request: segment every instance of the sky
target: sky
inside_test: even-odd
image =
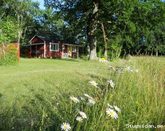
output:
[[[44,9],[44,0],[32,0],[32,1],[37,2],[38,1],[40,4],[40,8],[43,9]],[[165,0],[160,0],[163,2],[165,2]]]
[[[33,0],[31,1],[38,2],[39,2],[41,10],[42,9],[44,9],[44,0]]]

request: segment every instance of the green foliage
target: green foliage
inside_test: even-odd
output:
[[[160,50],[159,50],[161,46],[165,44],[164,37],[164,29],[163,31],[164,26],[164,22],[165,16],[164,17],[165,7],[165,3],[158,0],[159,1],[155,1],[141,2],[136,5],[132,13],[131,17],[131,21],[136,25],[137,29],[132,38],[133,38],[134,45],[131,48],[131,50],[132,54],[141,53],[151,55],[153,55],[157,53],[162,54],[164,54],[164,51]]]
[[[4,43],[8,43],[12,41],[15,41],[17,37],[17,32],[18,28],[16,24],[16,22],[9,18],[5,18],[7,19],[0,21],[0,44]]]
[[[165,51],[161,49],[165,44],[165,29],[164,31],[165,23],[164,21],[165,17],[165,2],[158,0],[143,1],[135,0],[129,1],[131,0],[120,1],[122,0],[82,0],[72,1],[62,0],[45,0],[45,10],[39,9],[39,3],[28,0],[2,0],[0,4],[0,27],[5,26],[5,22],[10,29],[7,31],[12,33],[11,28],[13,31],[16,27],[17,36],[16,37],[17,41],[21,41],[21,44],[27,44],[30,38],[36,34],[51,37],[70,43],[78,43],[83,44],[86,48],[87,46],[92,47],[89,44],[93,38],[97,38],[97,53],[99,56],[103,56],[106,48],[106,43],[107,40],[110,47],[116,47],[116,43],[119,43],[116,37],[121,36],[122,39],[120,43],[121,51],[121,56],[124,56],[128,54],[135,55],[145,54],[152,55],[164,55]],[[92,14],[94,10],[94,3],[98,3],[98,11],[96,14]],[[101,23],[103,23],[105,29],[106,42],[104,37],[103,32],[101,28]],[[10,34],[9,39],[9,40],[14,38],[15,34]],[[115,51],[108,50],[109,55],[110,54]],[[3,38],[5,41],[9,38]],[[111,54],[109,57],[113,59]],[[87,47],[85,52],[88,52]],[[15,25],[14,27],[9,25]],[[1,41],[2,41],[2,35],[1,36]],[[2,30],[0,33],[2,34]]]
[[[104,57],[103,52],[104,54],[104,50],[100,47],[99,48],[98,54],[99,58],[100,58]]]
[[[105,35],[109,45],[113,50],[109,50],[108,53],[111,54],[119,41],[115,38],[121,35],[120,47],[122,51],[117,50],[118,54],[113,56],[113,55],[109,55],[110,58],[113,59],[113,57],[124,56],[128,54],[133,54],[131,55],[138,54],[154,54],[157,52],[160,54],[164,54],[160,47],[164,44],[164,30],[162,30],[164,27],[164,21],[165,3],[158,0],[156,1],[144,1],[144,2],[136,0],[130,1],[122,1],[118,0],[112,1],[104,0],[106,1],[99,1],[99,10],[97,19],[98,23],[99,23],[93,37],[97,36],[97,42],[98,40],[97,47],[97,53],[100,57],[105,53],[101,50],[105,49]],[[86,43],[87,46],[88,38],[88,34],[87,32],[90,26],[89,24],[92,19],[88,19],[92,10],[94,6],[92,7],[94,0],[84,1],[63,1],[63,2],[56,0],[51,1],[46,1],[46,6],[51,7],[57,9],[57,14],[65,21],[67,26],[63,28],[67,34],[64,38],[69,38],[66,40],[70,40],[73,42],[78,41],[81,43]],[[104,23],[105,33],[104,37],[101,28],[100,23]],[[159,44],[155,44],[156,41],[159,41]],[[79,39],[83,37],[85,39]],[[145,40],[145,43],[141,40]]]
[[[118,36],[115,36],[115,38],[110,40],[108,44],[109,46],[109,52],[108,53],[110,58],[113,59],[119,58],[119,57],[121,53],[122,48],[121,41],[122,43],[122,38],[119,34]]]
[[[29,41],[30,37],[32,37],[36,32],[37,28],[39,28],[39,16],[38,16],[40,12],[39,9],[39,3],[33,2],[30,0],[2,0],[0,6],[0,20],[1,24],[6,22],[5,21],[8,19],[13,23],[15,24],[15,28],[14,26],[13,31],[16,27],[15,33],[18,35],[13,39],[24,44],[25,42]]]
[[[16,52],[11,50],[12,51],[7,51],[6,52],[5,47],[9,46],[6,44],[17,41],[20,44],[21,41],[23,43],[29,41],[29,37],[32,37],[31,34],[34,35],[34,33],[32,33],[30,29],[34,29],[35,22],[37,11],[37,5],[35,2],[31,2],[31,0],[21,0],[23,1],[17,0],[2,0],[0,6],[0,46],[2,43],[0,55],[1,54],[2,54],[0,57],[1,57],[0,62],[1,60],[1,65],[4,64],[11,64],[16,63],[17,59]]]
[[[10,53],[6,53],[5,57],[1,58],[0,61],[0,65],[13,65],[18,63],[18,60],[15,54],[15,52],[8,52]]]
[[[0,22],[0,65],[9,65],[18,63],[17,53],[17,49],[11,45],[8,45],[8,43],[15,41],[16,41],[17,37],[17,32],[18,28],[16,22],[17,21],[15,21],[9,17],[7,17],[7,18],[1,21]]]

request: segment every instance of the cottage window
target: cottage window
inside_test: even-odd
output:
[[[59,43],[51,43],[50,47],[51,51],[59,51]]]

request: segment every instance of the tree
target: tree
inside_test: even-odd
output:
[[[2,43],[1,52],[2,50],[2,55],[4,58],[6,53],[5,50],[5,45],[10,42],[15,41],[17,36],[17,26],[15,26],[16,24],[17,23],[12,21],[14,20],[10,20],[12,19],[7,17],[5,20],[1,21],[0,22],[0,46]]]
[[[69,25],[71,31],[72,30],[74,31],[70,33],[73,33],[75,37],[80,34],[85,36],[90,48],[89,57],[92,60],[97,59],[96,49],[97,47],[97,43],[96,34],[98,23],[98,16],[99,6],[100,0],[86,0],[80,1],[82,0],[77,1],[75,0],[71,1],[63,0],[54,0],[50,1],[46,0],[45,1],[47,7],[51,7],[59,13],[64,20],[66,25],[67,30]]]
[[[1,4],[0,5],[1,8],[0,13],[2,14],[1,17],[0,21],[4,19],[6,19],[6,17],[8,17],[12,18],[13,21],[15,21],[15,24],[17,28],[17,42],[20,43],[24,39],[26,39],[22,37],[26,37],[25,35],[28,29],[30,29],[34,22],[35,24],[35,19],[38,14],[39,10],[39,4],[30,0],[2,0]]]
[[[1,21],[0,22],[0,43],[4,43],[4,44],[8,43],[12,41],[15,41],[17,36],[17,32],[18,28],[17,30],[18,27],[16,25],[16,21],[14,21],[10,18],[7,17],[5,20]]]
[[[140,53],[147,54],[152,54],[156,53],[158,55],[159,44],[160,45],[162,45],[164,42],[163,37],[164,37],[163,33],[164,31],[162,30],[163,28],[162,24],[163,25],[165,18],[165,3],[164,3],[159,0],[155,0],[157,1],[149,0],[151,1],[142,2],[138,2],[135,6],[131,17],[130,18],[131,20],[135,25],[137,29],[133,36],[133,41],[134,39],[135,46],[131,48],[132,52],[133,53],[138,51],[136,51],[134,50],[139,50],[138,52]],[[160,41],[162,42],[159,42]]]

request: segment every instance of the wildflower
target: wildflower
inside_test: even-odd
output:
[[[80,100],[84,101],[86,99],[84,97],[80,97]]]
[[[115,119],[119,118],[118,117],[118,113],[117,115],[116,111],[112,110],[114,109],[108,108],[106,110],[107,115]]]
[[[92,97],[87,94],[85,94],[83,95],[90,99],[94,99]]]
[[[96,103],[94,99],[88,99],[88,104],[90,105],[94,105]]]
[[[67,131],[71,130],[71,127],[69,123],[64,123],[61,125],[61,129],[65,131]]]
[[[100,57],[99,62],[104,63],[108,63],[108,60],[104,59],[106,58],[101,58]]]
[[[76,97],[70,96],[70,98],[73,102],[78,103],[81,101]]]
[[[111,80],[108,80],[107,83],[110,84],[110,85],[113,89],[115,87],[115,83]]]
[[[88,99],[89,102],[89,99],[94,100],[93,97],[89,96],[88,94],[84,94],[84,97],[85,95]]]
[[[107,104],[109,108],[113,109],[113,106],[109,104]]]
[[[117,112],[121,112],[121,109],[116,106],[114,106],[114,108]]]
[[[95,87],[98,88],[98,83],[95,83],[97,82],[93,80],[88,82],[90,83],[90,84]]]
[[[125,68],[127,69],[126,70],[130,72],[133,72],[133,69],[129,66]]]
[[[87,116],[84,112],[80,111],[79,112],[80,116],[84,119],[87,119]]]
[[[83,121],[83,118],[79,116],[78,117],[77,115],[76,120],[80,122]]]

